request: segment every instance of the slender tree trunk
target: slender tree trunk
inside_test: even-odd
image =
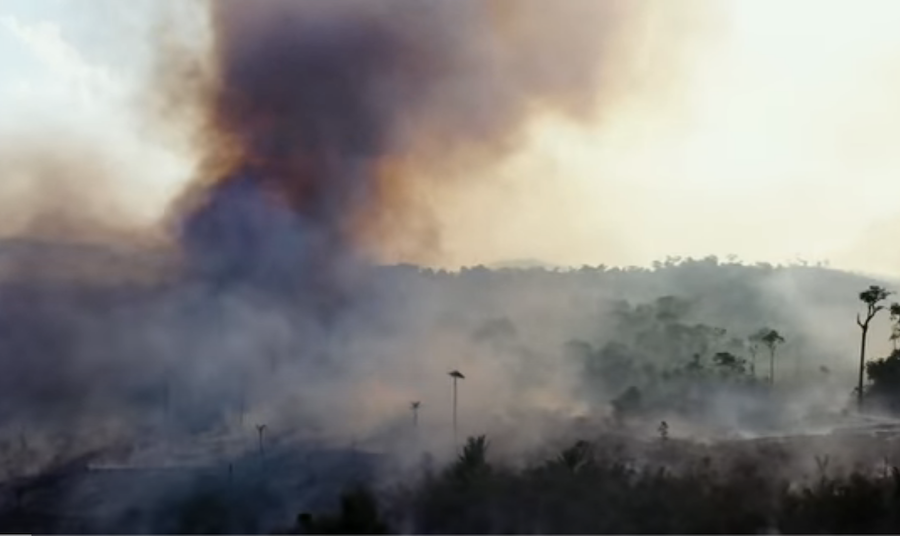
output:
[[[868,325],[867,323],[862,328],[860,351],[860,362],[858,374],[857,397],[857,401],[858,411],[862,412],[863,406],[863,389],[864,377],[865,359]]]
[[[457,435],[457,378],[453,376],[453,412],[452,417],[453,421],[453,425],[454,447],[458,446]]]
[[[418,409],[414,409],[413,412],[413,424],[414,428],[417,428],[418,416]]]
[[[770,348],[770,385],[774,385],[775,380],[774,371],[775,371],[774,364],[774,358],[775,352],[774,348]]]

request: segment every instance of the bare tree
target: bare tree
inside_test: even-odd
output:
[[[774,385],[775,359],[775,351],[779,345],[785,342],[785,339],[779,334],[777,330],[769,329],[767,333],[761,337],[761,342],[768,348],[770,356],[770,372],[769,376],[770,384]]]
[[[452,378],[453,395],[452,400],[452,420],[453,424],[454,446],[457,446],[457,381],[460,379],[465,379],[465,376],[457,370],[453,370],[447,374]]]
[[[857,402],[858,410],[862,412],[864,394],[863,390],[865,363],[865,357],[867,338],[869,327],[872,320],[884,307],[881,303],[892,293],[880,286],[872,285],[869,288],[859,294],[859,299],[867,306],[864,321],[858,312],[856,321],[861,330],[860,358],[858,375],[857,394]]]

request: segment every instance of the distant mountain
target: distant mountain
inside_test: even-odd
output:
[[[549,270],[564,268],[562,266],[549,263],[534,259],[518,259],[503,261],[487,265],[488,268],[497,270],[502,269],[528,269],[537,268]]]
[[[150,275],[172,261],[171,256],[162,254],[158,251],[145,249],[138,246],[120,245],[112,246],[106,245],[58,242],[30,239],[0,239],[0,275],[18,271],[34,276],[47,275],[67,275],[77,277],[102,278],[114,275]]]

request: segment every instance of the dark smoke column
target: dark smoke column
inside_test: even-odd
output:
[[[320,306],[341,301],[346,273],[358,260],[355,232],[356,218],[367,206],[378,203],[376,163],[387,151],[389,137],[393,129],[390,99],[382,97],[384,78],[403,47],[379,21],[368,22],[332,2],[298,2],[276,1],[263,3],[221,1],[210,3],[216,36],[214,58],[217,81],[209,103],[212,124],[229,151],[219,157],[220,147],[210,148],[215,157],[230,163],[230,171],[215,181],[199,208],[190,214],[184,226],[184,242],[202,276],[222,284],[248,283],[277,290],[298,290]]]
[[[303,281],[306,289],[341,289],[346,269],[382,245],[382,241],[410,231],[410,214],[427,221],[411,192],[427,191],[428,181],[442,180],[440,170],[452,165],[474,167],[495,161],[514,149],[533,109],[588,117],[598,91],[600,56],[606,28],[622,23],[623,4],[617,1],[469,0],[271,0],[261,2],[218,0],[209,3],[213,41],[208,67],[210,78],[202,93],[208,171],[203,192],[183,225],[185,245],[204,275],[219,281]],[[418,220],[416,230],[429,226]]]

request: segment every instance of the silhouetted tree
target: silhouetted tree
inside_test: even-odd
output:
[[[891,330],[891,334],[889,338],[892,344],[892,348],[894,351],[898,350],[898,341],[900,341],[900,304],[896,303],[892,303],[889,310],[892,323]]]
[[[303,534],[390,534],[388,525],[380,513],[376,497],[367,488],[359,487],[344,493],[341,497],[339,512],[335,515],[326,515],[314,516],[309,513],[301,513],[297,519],[297,525],[293,532]]]
[[[580,439],[573,445],[563,450],[558,456],[556,461],[559,466],[564,468],[567,472],[574,473],[578,471],[589,464],[591,460],[591,447],[589,443]]]
[[[465,376],[457,370],[453,370],[447,374],[452,378],[452,418],[454,441],[454,448],[457,444],[457,381],[460,379],[465,379]]]
[[[669,424],[665,421],[661,421],[661,422],[657,430],[659,434],[661,440],[666,441],[669,437]]]
[[[717,352],[713,357],[714,364],[721,370],[724,376],[729,377],[744,375],[746,362],[729,352]]]
[[[767,333],[761,337],[762,343],[766,346],[769,351],[770,357],[770,372],[769,376],[770,384],[774,385],[775,377],[775,353],[778,346],[786,341],[777,331],[778,330],[769,329]]]
[[[900,350],[894,350],[889,357],[868,361],[865,366],[870,383],[866,390],[867,396],[882,403],[890,410],[896,414],[900,409]]]
[[[860,358],[857,389],[857,406],[859,411],[862,411],[864,392],[864,383],[865,355],[868,332],[871,320],[885,307],[881,304],[891,293],[881,286],[871,285],[869,288],[859,294],[859,298],[866,306],[865,319],[863,320],[858,312],[856,321],[861,330]]]
[[[487,451],[489,446],[489,442],[484,434],[476,437],[469,437],[463,447],[462,451],[458,456],[457,461],[453,469],[457,476],[464,478],[469,478],[477,476],[483,476],[489,469],[489,465],[487,461]]]

